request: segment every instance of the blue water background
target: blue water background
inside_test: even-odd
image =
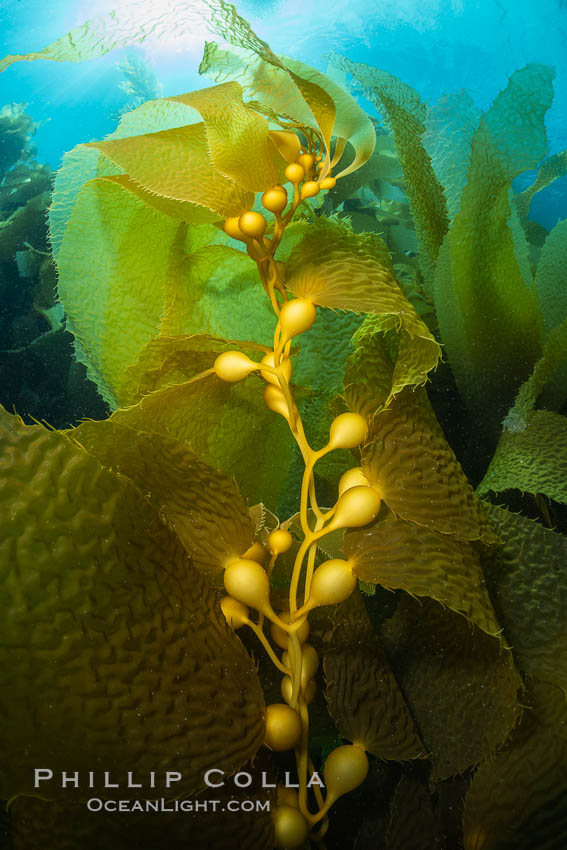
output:
[[[416,88],[430,104],[444,94],[467,88],[480,109],[486,110],[514,70],[536,60],[556,67],[554,104],[547,116],[549,154],[567,148],[567,0],[437,0],[344,0],[324,2],[317,0],[244,0],[236,4],[239,13],[249,20],[255,32],[279,54],[294,56],[324,71],[327,67],[326,54],[332,50],[384,69]],[[39,160],[57,168],[64,152],[78,143],[103,137],[115,128],[118,114],[130,98],[118,87],[124,76],[116,65],[135,49],[129,48],[80,64],[46,62],[18,63],[0,75],[0,103],[24,102],[31,117],[40,124],[35,139]],[[62,0],[48,4],[41,0],[0,0],[0,55],[39,50],[96,13],[120,5],[112,0]],[[212,37],[203,31],[190,38],[159,44],[146,43],[141,53],[151,64],[166,94],[176,94],[211,84],[197,73],[204,39]],[[530,216],[549,228],[560,218],[567,217],[567,177],[535,196]],[[518,182],[518,189],[528,184],[533,176],[527,175]],[[373,106],[364,104],[375,115]]]

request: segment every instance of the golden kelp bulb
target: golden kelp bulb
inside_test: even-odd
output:
[[[280,783],[277,787],[277,804],[290,806],[295,808],[299,808],[299,795],[297,790],[286,786]]]
[[[276,186],[266,191],[262,196],[262,205],[269,211],[275,214],[281,213],[287,205],[288,199],[286,190],[280,186]]]
[[[361,747],[354,745],[344,745],[333,750],[327,758],[324,768],[324,778],[327,791],[326,802],[333,802],[341,796],[359,787],[365,779],[368,773],[368,760],[365,752]]]
[[[260,542],[256,541],[245,552],[241,554],[240,558],[245,559],[253,560],[259,562],[257,563],[263,564],[266,555],[266,551],[264,547]]]
[[[288,646],[288,633],[282,627],[275,623],[272,623],[270,628],[272,637],[275,643],[282,649],[287,650]],[[310,631],[309,621],[305,619],[301,626],[297,629],[295,633],[300,644],[305,643]],[[289,612],[284,612],[279,615],[279,619],[287,623],[290,622],[291,617]]]
[[[280,359],[280,367],[282,370],[283,374],[287,381],[290,379],[292,371],[292,363],[290,358],[286,357],[285,359]],[[275,374],[265,370],[261,370],[260,373],[265,380],[273,384],[279,388],[279,382],[277,377]],[[261,363],[269,366],[274,367],[274,351],[268,353],[262,358]]]
[[[292,680],[288,675],[282,678],[281,689],[282,696],[287,703],[290,704],[292,699],[293,685]],[[303,696],[307,705],[311,703],[315,697],[317,692],[317,687],[314,680],[310,680],[303,688]]]
[[[368,430],[366,420],[360,415],[356,413],[344,413],[335,418],[331,425],[328,446],[333,449],[345,449],[354,448],[363,443],[366,438]]]
[[[303,168],[306,174],[308,173],[313,166],[315,161],[315,157],[311,154],[305,153],[301,154],[298,160],[299,165]]]
[[[261,240],[264,234],[266,227],[266,220],[260,213],[250,210],[241,215],[237,222],[240,229],[245,235],[246,237],[253,238],[257,240]]]
[[[291,749],[298,743],[301,735],[301,721],[298,713],[288,705],[282,703],[267,705],[265,722],[266,726],[265,741],[266,746],[275,751],[279,752]]]
[[[319,664],[319,657],[317,652],[313,646],[305,643],[302,647],[302,654],[301,659],[302,663],[301,670],[301,683],[302,687],[306,687],[308,683],[316,674]],[[287,651],[282,654],[282,662],[284,666],[290,668],[290,661],[289,654]]]
[[[331,559],[321,564],[314,572],[308,602],[309,607],[315,607],[342,603],[351,595],[357,585],[357,579],[349,562],[341,559]]]
[[[319,182],[320,189],[325,190],[329,190],[335,187],[337,182],[336,178],[328,176],[324,178]]]
[[[338,501],[334,516],[326,529],[333,529],[351,527],[361,527],[374,520],[380,510],[381,500],[379,495],[373,488],[366,486],[355,486],[345,491]]]
[[[245,378],[253,371],[259,368],[259,364],[252,360],[243,353],[238,351],[226,351],[219,355],[216,359],[213,367],[215,372],[220,379],[229,382],[237,382]]]
[[[276,808],[273,813],[275,847],[279,850],[297,850],[303,846],[309,833],[309,827],[305,818],[297,808],[285,805],[281,805]]]
[[[308,181],[303,184],[301,191],[300,196],[302,200],[307,198],[316,196],[320,191],[320,184],[315,181]]]
[[[249,609],[236,599],[230,596],[224,596],[220,603],[222,611],[229,626],[235,630],[246,624],[249,618]]]
[[[226,569],[224,575],[224,585],[228,594],[240,602],[261,612],[271,613],[271,607],[269,603],[270,584],[267,574],[263,567],[254,560],[244,559],[239,559],[232,562]]]
[[[370,483],[366,477],[361,467],[355,467],[346,471],[341,477],[339,481],[338,490],[339,496],[340,496],[349,489],[355,486],[370,486]]]
[[[294,185],[298,185],[305,177],[305,171],[302,166],[297,163],[292,163],[286,167],[284,174],[285,174],[286,179]]]
[[[292,547],[293,539],[289,531],[279,528],[271,532],[268,537],[267,542],[268,549],[274,554],[281,554],[286,552]]]
[[[239,226],[239,217],[238,216],[234,217],[230,217],[226,219],[223,226],[225,233],[231,237],[242,241],[246,241],[246,236],[242,231]]]
[[[312,326],[316,319],[316,310],[315,306],[309,299],[300,297],[287,302],[282,306],[279,317],[279,322],[284,342],[306,331]]]
[[[308,683],[316,674],[319,664],[319,657],[317,652],[313,646],[309,644],[304,644],[302,647],[302,660],[301,683],[304,688]]]
[[[287,402],[283,393],[281,390],[269,383],[264,390],[264,402],[268,408],[278,413],[288,420],[289,420],[289,410]]]

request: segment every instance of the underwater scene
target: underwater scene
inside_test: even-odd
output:
[[[328,0],[153,0],[54,0],[0,0],[0,850],[565,850],[567,846],[567,3],[563,0]]]

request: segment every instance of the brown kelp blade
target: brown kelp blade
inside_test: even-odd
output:
[[[3,759],[0,768],[0,795],[6,800],[17,794],[34,793],[34,768],[40,765],[84,774],[100,765],[109,771],[131,769],[147,775],[155,769],[179,771],[184,777],[175,790],[180,794],[193,793],[203,785],[203,770],[217,766],[231,774],[256,753],[263,740],[263,693],[252,661],[225,621],[214,594],[181,545],[137,487],[70,440],[69,435],[23,424],[1,409],[0,436],[3,457],[10,459],[0,472],[0,546],[11,555],[2,560],[3,612],[0,621],[0,665],[4,695],[0,708]],[[59,783],[45,797],[86,799],[96,794],[94,788],[62,789]],[[122,794],[131,798],[138,790],[122,788]]]
[[[330,712],[342,736],[382,759],[404,761],[424,757],[425,750],[403,695],[396,681],[383,648],[380,644],[368,617],[361,595],[356,592],[333,612],[333,628],[324,657],[324,669],[326,682],[325,695]]]
[[[477,628],[472,628],[466,620],[431,600],[424,602],[405,596],[400,599],[395,615],[384,623],[381,632],[392,667],[430,755],[433,780],[440,780],[453,776],[490,755],[507,737],[519,717],[518,691],[522,686],[522,681],[514,665],[511,653],[502,649],[500,642]]]

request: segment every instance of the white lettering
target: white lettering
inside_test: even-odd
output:
[[[252,775],[248,773],[244,772],[240,772],[235,774],[234,779],[234,784],[238,787],[242,788],[249,787],[252,782]],[[244,777],[241,781],[240,777]]]
[[[118,788],[120,784],[116,783],[111,783],[110,780],[110,772],[104,772],[104,787],[107,788]]]
[[[34,769],[34,788],[38,788],[41,781],[45,781],[53,779],[53,772],[49,769]]]
[[[78,789],[79,785],[79,772],[75,770],[75,772],[68,774],[66,772],[62,772],[61,777],[61,787],[65,788],[69,785]]]
[[[209,787],[215,788],[224,786],[224,781],[217,783],[210,781],[212,774],[218,774],[222,777],[224,776],[224,772],[219,769],[210,769],[205,773],[204,778],[205,784]]]
[[[317,772],[314,772],[307,783],[307,788],[314,786],[312,785],[317,785],[323,789],[325,787],[324,783],[320,776]]]
[[[128,777],[128,786],[126,787],[133,788],[141,788],[143,787],[141,783],[134,783],[133,780],[133,772],[129,771],[127,775]]]
[[[167,788],[170,788],[172,782],[177,782],[182,780],[182,774],[178,772],[166,771],[165,777],[166,781],[165,783]]]

